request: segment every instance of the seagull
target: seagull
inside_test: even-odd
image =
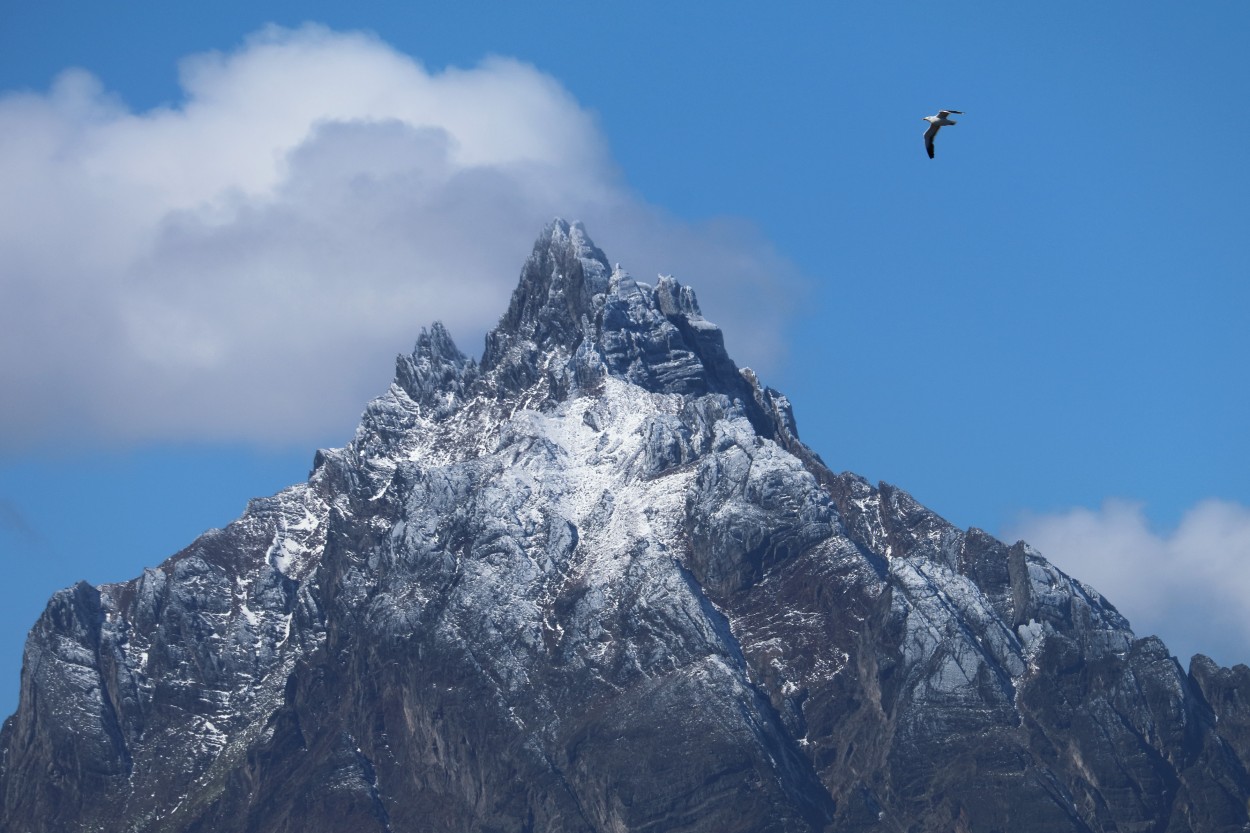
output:
[[[942,126],[953,125],[958,123],[947,118],[951,114],[958,114],[963,115],[962,111],[942,109],[934,116],[927,116],[922,118],[931,124],[924,134],[925,147],[930,158],[934,158],[934,139],[938,131]]]

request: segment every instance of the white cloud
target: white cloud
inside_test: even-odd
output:
[[[535,235],[553,215],[582,220],[607,255],[644,280],[663,270],[696,287],[709,317],[721,324],[739,362],[768,366],[781,356],[779,332],[795,271],[746,225],[723,220],[698,226],[673,220],[624,188],[595,120],[553,79],[518,61],[492,57],[475,68],[434,73],[374,37],[313,27],[265,29],[233,53],[194,55],[180,66],[185,100],[173,107],[133,113],[83,70],[63,72],[47,93],[0,95],[0,380],[7,397],[0,419],[0,447],[172,440],[234,440],[296,444],[344,440],[366,400],[384,388],[395,352],[408,349],[420,326],[443,319],[465,352],[479,353],[483,335],[501,314]]]
[[[1023,539],[1031,543],[1060,568],[1097,589],[1129,618],[1137,635],[1158,634],[1185,665],[1192,653],[1205,653],[1223,664],[1250,663],[1250,508],[1233,502],[1212,499],[1201,502],[1186,512],[1175,529],[1161,531],[1151,527],[1140,504],[1111,499],[1097,511],[1081,508],[1050,514],[1025,516],[1008,531],[1007,540]]]

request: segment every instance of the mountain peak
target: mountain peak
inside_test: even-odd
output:
[[[251,502],[242,516],[129,582],[60,591],[29,634],[18,711],[0,729],[0,829],[48,833],[76,830],[368,833],[423,829],[567,833],[667,830],[689,833],[950,830],[1050,833],[1164,829],[1177,833],[1250,829],[1250,669],[1221,669],[1199,656],[1187,676],[1158,639],[1137,639],[1110,603],[1023,544],[1009,546],[978,530],[958,530],[897,488],[830,471],[797,439],[788,401],[729,360],[719,329],[702,317],[693,292],[667,276],[650,285],[612,268],[578,225],[555,221],[540,237],[480,365],[464,355],[439,323],[422,332],[387,391],[371,403],[349,448],[319,452],[308,482]]]
[[[556,219],[543,230],[524,266],[507,312],[487,338],[481,370],[492,377],[497,390],[519,392],[547,377],[554,392],[591,385],[604,373],[621,378],[651,392],[687,395],[721,394],[738,403],[759,435],[782,442],[797,438],[791,414],[776,409],[785,398],[758,385],[753,374],[741,372],[726,352],[722,330],[704,318],[693,290],[671,276],[660,275],[654,285],[636,280],[618,264],[611,268],[603,252],[591,241],[583,225]],[[554,351],[564,354],[556,361],[549,357]]]
[[[575,350],[595,312],[594,298],[608,290],[612,271],[604,254],[594,245],[580,222],[569,223],[557,217],[543,230],[523,268],[508,309],[488,338],[482,365],[486,370],[497,366],[512,349],[528,341],[541,351],[560,345]]]
[[[473,378],[475,363],[458,349],[442,322],[435,322],[428,330],[423,328],[417,339],[412,355],[399,355],[396,365],[396,382],[412,400],[436,411],[448,411],[463,393],[465,385]]]

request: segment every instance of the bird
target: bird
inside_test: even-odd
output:
[[[947,118],[951,114],[958,114],[963,115],[963,111],[943,109],[939,111],[936,115],[923,117],[930,125],[924,134],[925,147],[928,154],[929,158],[934,158],[934,139],[938,131],[942,126],[953,125],[958,123]]]

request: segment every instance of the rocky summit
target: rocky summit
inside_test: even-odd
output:
[[[733,363],[689,288],[666,276],[648,285],[611,266],[579,225],[556,221],[542,233],[480,361],[465,356],[440,324],[424,330],[345,448],[317,452],[308,482],[250,503],[244,515],[126,583],[82,585],[55,594],[27,640],[18,709],[0,733],[0,829],[14,833],[251,833],[743,831],[1245,831],[1250,790],[1250,668],[1223,669],[1201,655],[1185,671],[1157,638],[1138,639],[1109,601],[1022,543],[1008,545],[977,529],[958,530],[897,488],[832,471],[800,441],[788,400]]]

